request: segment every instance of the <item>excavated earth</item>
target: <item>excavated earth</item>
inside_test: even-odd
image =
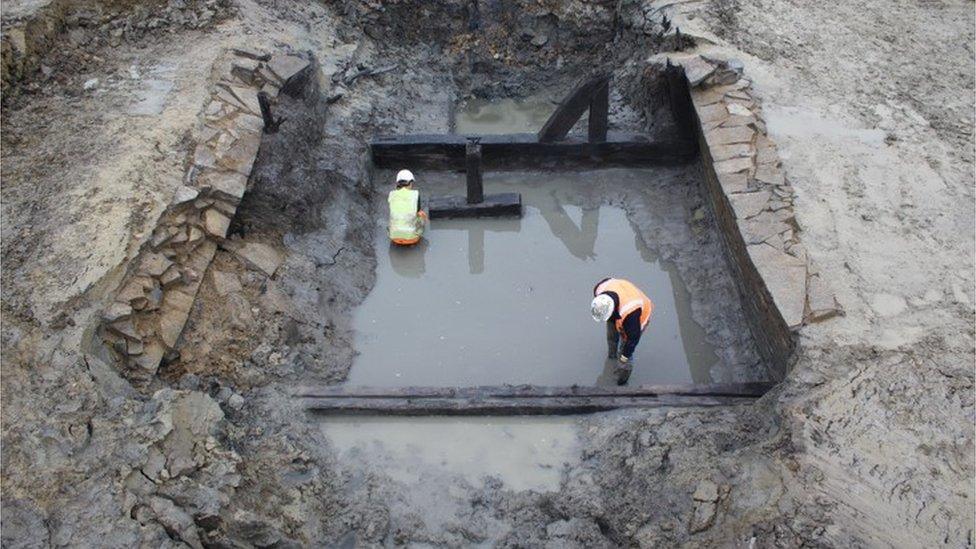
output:
[[[725,546],[973,546],[974,335],[973,14],[970,2],[907,3],[872,0],[849,6],[783,0],[666,2],[312,2],[241,0],[233,2],[103,2],[61,18],[63,28],[14,83],[4,79],[2,154],[2,546],[507,546],[516,547]],[[795,215],[807,252],[836,292],[846,314],[802,327],[783,382],[751,406],[612,412],[570,419],[579,454],[560,473],[557,488],[518,490],[495,478],[472,482],[451,478],[422,492],[378,467],[349,468],[333,438],[289,396],[300,385],[342,383],[356,359],[351,315],[376,282],[375,230],[385,189],[375,188],[366,144],[375,133],[448,133],[452,106],[468,97],[507,98],[568,90],[591,66],[612,66],[615,82],[637,83],[647,57],[690,41],[742,61],[765,112],[766,124],[796,194]],[[194,146],[192,135],[211,83],[211,66],[227,47],[296,53],[314,60],[315,75],[300,97],[281,96],[274,109],[286,119],[277,134],[264,135],[246,193],[230,225],[229,240],[267,243],[283,260],[270,277],[225,247],[218,250],[193,306],[180,347],[148,382],[134,383],[93,348],[93,330],[133,259],[181,183]],[[649,246],[675,262],[689,285],[695,318],[721,349],[750,346],[737,309],[700,298],[733,286],[725,269],[694,270],[702,258],[679,250],[690,241],[705,251],[717,249],[711,214],[694,191],[680,198],[692,231],[671,239],[645,234]],[[641,92],[625,86],[611,96],[611,127],[667,135],[675,129],[637,105]],[[4,17],[4,39],[40,3],[13,2]],[[348,80],[357,70],[394,66],[390,72]],[[744,368],[759,364],[751,355],[729,359]],[[639,211],[627,211],[638,228],[651,226]]]

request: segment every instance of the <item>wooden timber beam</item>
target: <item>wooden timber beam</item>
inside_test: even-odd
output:
[[[538,133],[538,141],[543,142],[553,142],[558,141],[566,137],[568,133],[584,113],[590,108],[594,98],[600,96],[604,90],[608,90],[610,75],[601,74],[584,81],[563,100]],[[600,106],[597,110],[606,119],[607,111],[605,106]],[[607,121],[603,120],[601,124],[605,127]]]
[[[617,409],[671,406],[720,406],[750,403],[767,392],[774,385],[770,383],[746,383],[740,384],[684,385],[653,385],[633,387],[549,387],[526,385],[459,388],[414,387],[394,388],[379,388],[339,386],[299,390],[294,396],[303,399],[305,408],[316,413],[332,415],[561,415],[599,412]]]
[[[512,170],[541,168],[556,169],[620,166],[631,167],[685,164],[694,160],[697,154],[697,142],[689,140],[651,141],[644,135],[613,132],[608,132],[604,142],[592,143],[581,137],[571,136],[556,143],[541,143],[535,134],[505,134],[480,136],[481,162],[483,168]],[[421,169],[462,171],[466,169],[468,136],[463,135],[443,134],[419,135],[380,136],[370,143],[374,166],[383,169],[400,169],[405,166]]]

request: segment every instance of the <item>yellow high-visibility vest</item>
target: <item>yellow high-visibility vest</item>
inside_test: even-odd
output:
[[[390,192],[388,198],[390,211],[389,224],[389,235],[392,240],[407,240],[419,238],[421,234],[420,228],[421,224],[417,214],[419,202],[419,191],[405,188],[401,188]]]

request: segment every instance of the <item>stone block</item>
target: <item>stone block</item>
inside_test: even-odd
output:
[[[296,56],[288,55],[274,55],[267,64],[267,68],[284,83],[296,75],[309,66],[309,61]]]
[[[752,111],[748,108],[739,103],[733,102],[727,102],[726,107],[727,111],[730,115],[744,117],[752,117],[753,115]]]
[[[153,341],[144,344],[143,351],[139,356],[130,358],[131,363],[150,375],[155,373],[164,355],[166,350],[159,342]]]
[[[744,126],[729,128],[716,128],[708,131],[705,136],[707,144],[711,147],[728,144],[743,143],[751,143],[755,135],[755,131],[750,127]]]
[[[177,265],[172,265],[160,278],[160,282],[163,288],[166,289],[182,281],[182,273]]]
[[[206,232],[215,237],[222,238],[226,236],[230,223],[230,218],[226,215],[215,208],[209,208],[203,213],[204,227]]]
[[[785,178],[781,169],[772,164],[767,163],[758,165],[755,174],[755,179],[767,184],[780,186],[785,184]]]
[[[193,296],[177,289],[173,289],[165,292],[162,301],[162,308],[165,310],[175,310],[184,313],[188,313],[192,307],[194,299]]]
[[[177,190],[174,196],[172,203],[174,205],[179,205],[194,200],[199,193],[196,189],[182,184]]]
[[[238,100],[251,114],[258,115],[260,114],[260,108],[257,96],[258,89],[241,86],[228,86],[230,91]]]
[[[211,274],[217,294],[222,297],[234,293],[242,291],[242,286],[238,278],[234,273],[212,270]]]
[[[744,126],[755,124],[757,120],[754,116],[730,116],[723,120],[720,127],[726,128]]]
[[[778,218],[771,212],[765,212],[748,219],[740,220],[738,224],[744,241],[748,244],[758,244],[764,242],[775,235],[779,235],[791,228],[785,223]]]
[[[239,203],[246,190],[247,180],[247,176],[238,172],[217,170],[203,170],[197,177],[195,183],[200,189],[208,191],[220,197],[231,201],[235,204]]]
[[[753,159],[750,157],[739,157],[720,161],[716,161],[714,164],[714,168],[717,174],[745,172],[753,167]]]
[[[197,166],[208,168],[214,168],[216,165],[216,157],[211,147],[205,143],[201,143],[196,146],[194,153],[194,158],[193,162]]]
[[[765,283],[766,287],[773,299],[775,305],[786,324],[792,329],[802,325],[807,296],[806,282],[807,274],[806,264],[792,256],[765,244],[748,245],[748,253],[754,265]]]
[[[108,322],[113,322],[119,320],[123,320],[131,316],[133,312],[131,305],[127,302],[123,302],[115,301],[108,306],[102,313],[102,319]]]
[[[227,246],[232,251],[247,264],[262,271],[269,276],[272,276],[284,261],[284,254],[273,247],[266,244],[255,242],[234,242]]]
[[[249,175],[256,157],[261,141],[261,134],[247,133],[241,133],[229,148],[216,158],[215,164],[225,169],[235,171],[246,176]]]
[[[819,275],[813,275],[808,278],[807,291],[807,309],[806,322],[811,323],[823,321],[842,313],[842,309],[837,302],[835,296],[828,286]]]
[[[683,67],[690,86],[693,88],[697,86],[714,73],[716,67],[699,56],[695,55],[679,60],[679,64]]]
[[[720,103],[714,104],[698,108],[696,108],[699,120],[703,124],[723,120],[728,118],[729,114],[724,105]]]
[[[158,277],[164,273],[172,264],[172,261],[160,254],[151,252],[144,255],[140,263],[139,272],[142,274],[154,277]]]
[[[718,180],[721,187],[726,195],[730,195],[735,193],[746,192],[748,189],[748,176],[746,172],[740,172],[736,173],[726,173],[718,174]]]
[[[712,157],[713,161],[717,162],[734,158],[740,158],[751,157],[753,153],[753,147],[747,143],[739,143],[730,145],[722,145],[710,148],[709,151]]]
[[[158,323],[158,333],[164,344],[171,349],[175,349],[178,341],[188,317],[188,313],[183,311],[170,308],[163,308],[159,314]]]
[[[767,191],[759,191],[757,192],[747,192],[730,195],[729,198],[738,219],[747,219],[756,216],[766,208],[771,194]]]
[[[141,337],[137,330],[133,321],[131,318],[124,318],[110,323],[108,326],[109,330],[130,340],[139,340]]]

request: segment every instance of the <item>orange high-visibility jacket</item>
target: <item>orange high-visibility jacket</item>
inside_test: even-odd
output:
[[[636,310],[641,308],[640,319],[641,330],[645,329],[651,317],[653,309],[653,303],[643,292],[632,283],[626,280],[610,278],[598,285],[594,291],[594,296],[606,292],[615,292],[618,297],[618,317],[615,322],[616,328],[619,333],[624,334],[623,324],[626,317]]]

